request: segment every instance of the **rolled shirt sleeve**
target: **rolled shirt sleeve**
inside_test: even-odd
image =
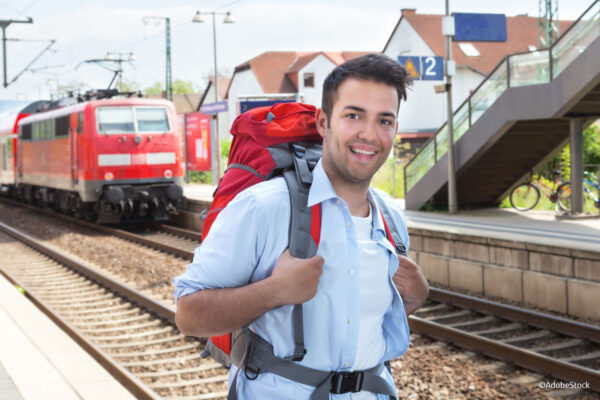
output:
[[[256,267],[265,244],[265,229],[259,229],[261,224],[265,224],[267,220],[255,196],[251,196],[246,192],[241,192],[220,213],[200,247],[196,248],[192,263],[188,265],[185,273],[174,278],[173,282],[175,286],[174,296],[176,302],[182,297],[204,289],[238,287],[248,284]]]

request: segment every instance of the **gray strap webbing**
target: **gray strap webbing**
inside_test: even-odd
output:
[[[310,233],[311,217],[311,211],[308,205],[308,195],[310,188],[310,184],[302,183],[294,170],[284,171],[283,176],[288,186],[290,198],[291,215],[289,236],[290,238],[289,245],[290,255],[297,258],[309,258],[315,255],[317,250],[317,245],[312,238]],[[290,358],[294,360],[301,360],[306,352],[304,344],[303,319],[302,305],[298,304],[294,306],[292,318],[293,322],[294,340],[294,353]],[[312,173],[308,171],[311,176],[312,182]]]
[[[403,242],[396,224],[391,212],[389,208],[382,197],[374,191],[372,191],[389,229],[395,244],[396,250],[397,253],[407,257],[407,252],[406,247]]]
[[[229,164],[225,171],[226,173],[229,169],[234,168],[241,169],[251,173],[257,176],[266,180],[267,176],[261,174],[257,171],[251,167],[247,165],[236,163],[231,163],[233,164]]]
[[[243,368],[245,369],[244,373],[252,375],[269,372],[290,380],[315,387],[315,391],[311,395],[310,400],[329,400],[332,379],[335,374],[334,372],[318,370],[300,365],[289,360],[274,356],[273,346],[252,332],[248,331],[248,348]],[[362,390],[387,395],[392,399],[396,399],[396,389],[378,374],[385,368],[384,364],[380,364],[375,367],[364,371],[357,371],[363,373]],[[228,400],[238,400],[237,393],[237,374],[228,395]]]

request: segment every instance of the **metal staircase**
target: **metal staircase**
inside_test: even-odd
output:
[[[495,207],[525,175],[545,162],[563,146],[569,137],[571,118],[594,119],[600,117],[600,0],[596,0],[580,17],[550,48],[531,52],[514,54],[505,57],[498,65],[453,114],[458,204],[460,208]],[[444,124],[406,166],[404,172],[406,208],[416,210],[429,201],[438,208],[447,205],[447,190],[448,170],[447,151],[448,129]]]

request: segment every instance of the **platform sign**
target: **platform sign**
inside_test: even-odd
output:
[[[186,170],[191,171],[211,171],[211,136],[210,123],[211,117],[200,112],[194,112],[185,114],[185,130],[186,156]]]
[[[282,103],[293,102],[296,100],[292,100],[286,99],[288,100],[262,100],[240,101],[239,104],[239,114],[243,113],[249,110],[260,107],[271,106],[277,103]]]
[[[507,40],[506,17],[504,14],[491,14],[469,13],[453,13],[455,24],[455,30],[454,41],[491,41],[504,42]]]
[[[226,101],[222,101],[220,102],[210,103],[204,104],[200,107],[200,111],[205,114],[216,114],[218,113],[227,111],[228,107],[227,108],[227,103]]]
[[[427,57],[421,57],[422,69],[422,73],[421,80],[444,80],[444,64],[443,57],[431,56]]]
[[[413,79],[413,80],[417,80],[421,79],[421,58],[417,56],[398,56],[398,62],[407,70],[409,77]]]
[[[398,62],[405,67],[410,77],[414,80],[443,80],[444,78],[443,57],[431,56],[398,56]]]

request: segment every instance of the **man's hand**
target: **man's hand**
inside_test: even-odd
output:
[[[409,315],[421,307],[427,298],[429,291],[428,284],[419,266],[407,257],[399,255],[399,265],[398,269],[393,276],[393,281],[401,296],[403,301],[406,314]]]
[[[291,256],[288,248],[280,257],[269,279],[272,280],[276,289],[277,302],[282,305],[295,304],[300,304],[309,300],[316,295],[319,279],[322,273],[324,261],[322,257],[317,255],[311,258],[305,259],[296,258]]]

